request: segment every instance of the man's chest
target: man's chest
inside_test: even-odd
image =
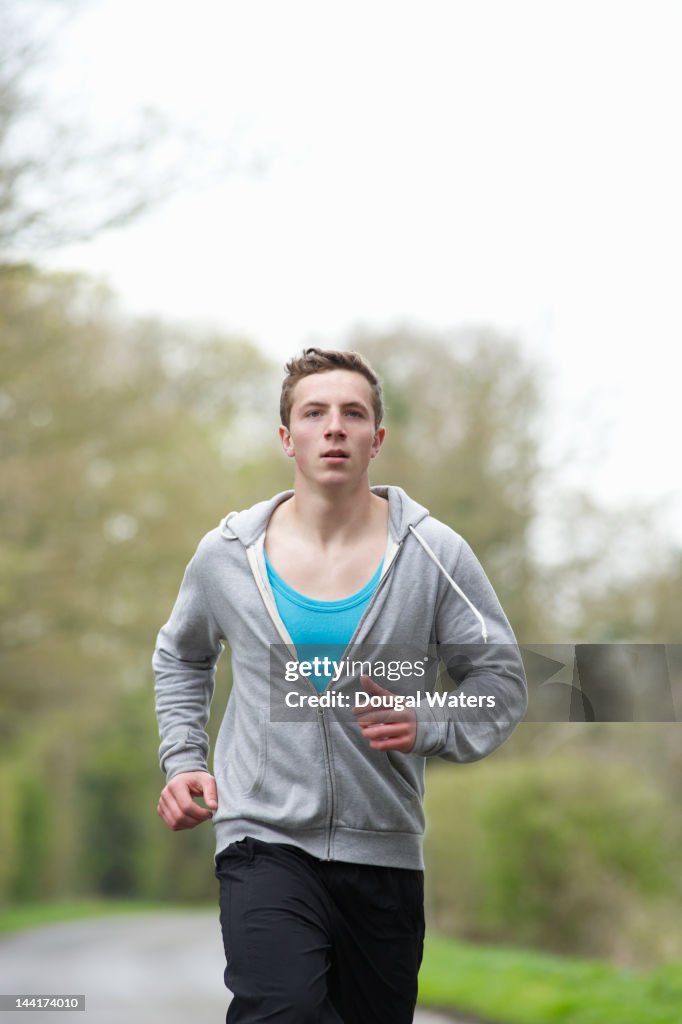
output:
[[[292,589],[314,600],[333,601],[344,599],[358,592],[372,579],[384,556],[386,544],[386,536],[378,536],[354,545],[347,545],[343,548],[324,552],[301,543],[283,543],[275,537],[266,539],[266,549],[269,561],[275,570]]]

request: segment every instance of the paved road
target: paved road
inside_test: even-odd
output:
[[[28,993],[85,994],[85,1012],[61,1011],[55,1015],[33,1010],[1,1015],[2,1024],[47,1024],[65,1024],[224,1024],[227,994],[222,984],[223,956],[217,913],[198,912],[137,914],[50,925],[0,938],[0,994]],[[419,1011],[415,1016],[415,1024],[457,1024],[448,1018]]]

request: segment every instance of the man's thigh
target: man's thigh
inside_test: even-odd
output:
[[[333,949],[328,984],[332,1000],[346,1024],[411,1024],[417,996],[417,979],[423,951],[424,927],[423,875],[421,871],[323,861],[320,871],[333,903]]]
[[[240,842],[232,844],[217,857],[216,876],[220,883],[220,913],[226,959],[225,984],[234,995],[226,1017],[227,1024],[252,1024],[266,1020],[271,1024],[341,1024],[341,1019],[329,1000],[327,982],[331,946],[330,935],[332,924],[328,898],[318,876],[315,859],[292,847],[261,842],[248,837]]]

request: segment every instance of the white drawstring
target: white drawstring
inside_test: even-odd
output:
[[[483,642],[487,644],[488,636],[485,621],[482,615],[464,592],[449,574],[426,542],[414,528],[410,524],[409,529],[427,554],[438,567],[457,593],[466,603],[478,621],[480,625]]]

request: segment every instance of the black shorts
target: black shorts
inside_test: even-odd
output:
[[[225,984],[234,995],[227,1012],[227,1024],[381,1024],[411,1024],[417,995],[417,976],[422,957],[424,932],[423,871],[321,860],[292,845],[267,843],[248,837],[218,853],[215,872],[220,884],[220,915],[226,959]]]

